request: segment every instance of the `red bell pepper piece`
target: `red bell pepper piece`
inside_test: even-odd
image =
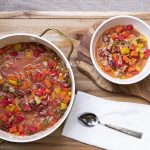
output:
[[[26,104],[25,102],[22,107],[24,111],[31,111],[31,109],[30,105]]]
[[[38,57],[42,54],[41,53],[38,49],[34,49],[36,50],[33,50],[33,56],[37,58]]]
[[[59,75],[57,70],[51,70],[50,72],[50,76],[54,77]]]
[[[64,88],[68,88],[70,85],[67,83],[63,83],[60,85]]]
[[[130,25],[126,25],[126,30],[132,30],[133,29],[133,25],[131,23]]]
[[[37,49],[36,47],[36,50],[42,53],[46,50],[43,48],[38,47]]]
[[[37,132],[37,128],[35,126],[29,125],[27,128],[27,132],[29,133],[33,133]]]
[[[58,106],[58,104],[57,100],[52,100],[51,102],[50,100],[50,104],[53,108],[54,107]]]
[[[5,114],[8,118],[12,117],[12,116],[11,112],[5,112]]]
[[[0,55],[4,53],[4,52],[1,48],[0,51]]]
[[[116,40],[123,41],[125,38],[126,37],[122,34],[120,34],[116,36],[115,39]]]
[[[37,96],[41,96],[45,94],[45,88],[41,87],[42,88],[37,89],[36,94]]]
[[[38,80],[40,80],[44,79],[45,76],[46,75],[40,72],[37,72],[36,75],[38,76],[36,76]]]
[[[14,121],[15,124],[22,123],[20,122],[24,121],[25,117],[21,115],[20,116],[16,116],[16,117]]]
[[[10,54],[10,55],[15,57],[18,56],[18,52],[14,51],[13,50]]]
[[[144,53],[145,58],[148,58],[150,55],[150,49],[147,49]]]
[[[4,97],[0,102],[0,105],[3,107],[5,107],[11,103]]]

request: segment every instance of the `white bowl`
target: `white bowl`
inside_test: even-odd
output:
[[[47,40],[43,38],[32,34],[23,33],[19,33],[17,34],[13,34],[1,37],[0,40],[0,48],[1,48],[7,45],[12,44],[19,42],[36,42],[44,45],[50,48],[55,52],[56,52],[59,57],[64,61],[67,67],[68,68],[72,83],[72,94],[71,99],[66,111],[65,112],[62,118],[53,126],[46,129],[42,131],[36,133],[32,135],[24,136],[19,136],[0,130],[0,138],[8,141],[15,142],[21,142],[19,143],[25,142],[29,142],[37,140],[42,138],[52,133],[53,132],[61,125],[68,115],[70,111],[73,104],[75,93],[75,84],[74,75],[70,65],[69,62],[65,56],[58,47],[57,48],[54,44]]]
[[[95,55],[95,49],[96,43],[101,34],[107,29],[109,29],[111,27],[118,25],[122,25],[133,24],[134,27],[148,39],[148,48],[150,48],[150,28],[148,24],[147,24],[143,21],[135,17],[131,16],[115,16],[117,17],[113,17],[103,22],[97,29],[94,33],[91,40],[90,47],[90,53],[92,61],[96,69],[100,74],[101,75],[106,79],[114,83],[121,84],[132,84],[138,82],[147,77],[150,73],[150,56],[148,59],[143,69],[139,74],[127,79],[124,79],[114,78],[108,75],[103,71],[100,68],[96,62]]]

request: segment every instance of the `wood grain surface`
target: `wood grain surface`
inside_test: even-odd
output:
[[[71,37],[72,33],[78,31],[89,29],[91,25],[100,20],[101,17],[103,21],[113,15],[117,15],[121,14],[116,12],[115,13],[111,12],[106,13],[94,12],[93,17],[90,13],[88,17],[88,12],[84,13],[80,12],[81,13],[77,12],[77,16],[74,11],[74,13],[62,14],[62,12],[7,12],[0,12],[0,36],[6,35],[12,33],[24,32],[38,35],[42,32],[49,27],[54,27],[58,29],[67,35]],[[54,133],[40,140],[34,142],[21,144],[17,143],[4,142],[4,143],[0,145],[0,150],[58,150],[98,150],[99,148],[87,145],[65,137],[61,136],[61,133],[63,126],[62,124],[61,127],[57,129]],[[79,71],[76,66],[75,59],[79,45],[80,44],[78,40],[73,40],[75,48],[71,57],[70,63],[71,63],[73,71],[75,76],[76,84],[76,91],[80,90],[81,91],[86,92],[98,96],[108,99],[111,99],[119,101],[123,101],[143,103],[148,104],[145,100],[137,97],[132,97],[124,95],[118,94],[113,94],[105,91],[101,89],[97,86],[87,77]],[[66,54],[68,49],[68,46],[66,42],[62,41],[62,39],[58,36],[52,32],[48,32],[48,34],[44,36],[46,38],[55,44]],[[127,13],[125,14],[135,15],[140,17],[150,18],[150,14],[142,13],[141,15],[138,13]],[[146,23],[150,21],[147,18]],[[84,17],[85,14],[85,19]]]

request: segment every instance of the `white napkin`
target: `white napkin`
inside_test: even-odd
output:
[[[90,95],[82,92],[78,92],[74,103],[72,109],[66,122],[63,130],[62,135],[79,141],[85,143],[106,149],[111,150],[150,150],[150,109],[149,105],[131,103],[127,102],[119,102],[107,100]],[[78,115],[84,112],[91,112],[96,114],[102,123],[109,123],[126,128],[133,130],[142,132],[143,134],[142,139],[139,139],[108,128],[104,126],[100,125],[98,125],[94,127],[89,128],[84,126],[78,122]]]

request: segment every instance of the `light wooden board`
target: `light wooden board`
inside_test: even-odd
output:
[[[123,14],[134,15],[139,17],[145,19],[146,22],[150,22],[147,20],[150,19],[150,14],[144,13],[130,13],[110,12],[106,13],[100,12],[95,12],[91,13],[87,12],[0,12],[0,36],[6,35],[12,33],[24,32],[39,35],[45,29],[50,27],[54,27],[58,29],[68,36],[75,31],[82,30],[89,28],[93,24],[101,19],[106,19],[111,16]],[[25,149],[32,150],[71,150],[94,150],[98,149],[98,148],[84,144],[68,138],[61,136],[61,132],[63,127],[63,125],[52,134],[40,140],[33,142],[24,144],[4,142],[4,143],[0,145],[0,150],[27,150]],[[112,94],[100,89],[91,81],[85,76],[77,70],[76,65],[74,61],[77,51],[80,42],[74,40],[75,49],[71,57],[71,62],[75,77],[76,83],[76,91],[80,90],[97,96],[103,97],[107,99],[111,99],[119,101],[127,101],[131,102],[148,103],[140,98],[135,97],[131,97],[123,95],[117,94]],[[50,32],[44,37],[53,42],[57,45],[57,46],[61,48],[64,53],[66,53],[68,46],[66,42],[64,44],[64,41],[52,32]]]
[[[72,38],[73,38],[80,41],[80,46],[79,44],[77,55],[75,61],[76,59],[76,63],[78,70],[79,70],[87,76],[98,86],[103,89],[107,91],[116,93],[120,93],[132,96],[137,96],[142,98],[150,102],[150,76],[147,77],[143,80],[137,83],[128,85],[122,85],[114,84],[110,82],[104,78],[99,74],[94,66],[90,57],[90,44],[91,38],[93,34],[97,28],[101,23],[101,18],[100,21],[95,23],[91,27],[86,30],[82,31],[76,31],[76,32],[72,34]]]

